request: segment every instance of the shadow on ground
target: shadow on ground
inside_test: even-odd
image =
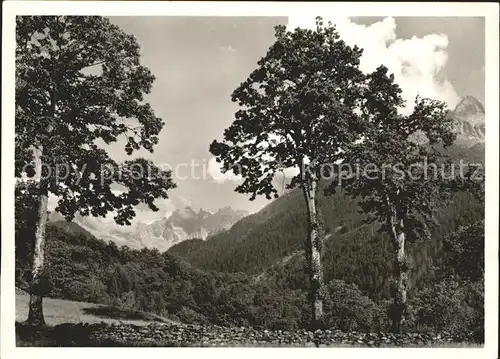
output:
[[[156,342],[130,342],[126,340],[119,340],[108,338],[99,338],[92,334],[97,330],[106,326],[106,324],[77,324],[71,323],[61,324],[54,327],[50,326],[39,326],[35,327],[23,322],[16,322],[16,346],[19,347],[145,347],[178,347],[184,345],[179,342],[167,340],[163,340]]]
[[[89,344],[88,337],[88,331],[83,326],[76,327],[73,325],[63,325],[55,327],[49,326],[44,326],[34,327],[27,324],[16,322],[16,346],[23,346],[46,347],[79,346],[86,346]]]

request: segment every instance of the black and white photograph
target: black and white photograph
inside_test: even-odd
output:
[[[415,3],[405,10],[367,12],[340,4],[275,3],[268,14],[256,10],[265,3],[248,3],[238,12],[238,4],[213,3],[210,11],[168,13],[159,2],[110,2],[106,3],[40,1],[33,11],[11,2],[3,26],[12,25],[9,35],[3,35],[2,134],[2,357],[11,358],[19,347],[264,348],[325,348],[336,349],[407,348],[466,349],[482,358],[494,358],[498,345],[498,4],[482,3],[476,10],[451,3],[422,12]]]

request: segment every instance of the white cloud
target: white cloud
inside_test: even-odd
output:
[[[221,184],[227,182],[225,181],[241,182],[243,179],[241,175],[236,176],[233,172],[229,171],[223,174],[221,171],[221,165],[223,164],[217,162],[215,157],[213,157],[209,160],[207,172],[212,178],[214,182]],[[282,179],[284,177],[289,179],[299,174],[299,168],[295,166],[291,167],[278,169],[275,175],[275,179]],[[267,141],[260,142],[258,146],[262,150],[264,150],[271,145],[274,146],[284,141],[283,137],[272,133],[270,133]],[[276,161],[280,162],[283,160],[264,151],[260,156],[261,162],[261,167],[264,172],[265,169],[265,163]],[[304,159],[305,165],[310,162],[309,158],[305,155]],[[254,143],[255,138],[254,138],[246,142],[249,143]]]
[[[404,112],[412,111],[414,99],[418,95],[444,101],[452,108],[458,103],[460,99],[449,81],[437,79],[437,75],[444,67],[448,58],[446,50],[448,43],[447,35],[440,34],[430,34],[420,38],[415,36],[410,39],[397,39],[396,34],[396,24],[394,19],[389,17],[368,26],[355,24],[347,18],[338,18],[334,16],[322,15],[324,22],[331,21],[336,27],[342,39],[349,45],[356,45],[364,50],[360,65],[361,70],[366,73],[373,71],[379,66],[383,64],[394,74],[396,81],[403,90],[403,97],[407,102]],[[301,18],[297,17],[289,17],[288,28],[293,30],[297,27],[312,29],[316,28],[314,17]]]
[[[240,175],[235,175],[231,170],[223,174],[221,170],[222,164],[217,162],[215,157],[212,157],[209,161],[207,171],[212,178],[214,182],[221,184],[227,181],[241,182],[242,178]]]

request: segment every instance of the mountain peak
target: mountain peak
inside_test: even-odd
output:
[[[178,210],[174,211],[173,215],[184,218],[189,218],[197,215],[196,214],[196,213],[192,207],[188,206],[181,209],[176,209]]]
[[[471,146],[477,143],[483,143],[485,138],[485,110],[483,104],[473,96],[464,96],[455,108],[454,110],[449,113],[454,122],[454,131],[457,136],[456,143],[462,145]],[[422,144],[428,142],[426,135],[421,131],[416,131],[411,137],[412,141]]]
[[[455,130],[457,134],[457,143],[462,143],[472,145],[479,142],[484,142],[485,134],[485,110],[483,105],[473,96],[465,96],[452,112],[451,114],[455,122]]]
[[[236,209],[234,209],[230,206],[226,206],[221,208],[216,212],[216,214],[221,215],[227,215],[240,217],[244,217],[248,215],[249,214],[247,211]]]
[[[473,96],[464,96],[457,106],[455,108],[454,112],[459,115],[467,115],[484,114],[485,110],[483,104]]]
[[[203,218],[207,217],[208,216],[212,215],[212,213],[203,209],[204,208],[200,208],[199,212],[198,213],[198,217]]]
[[[161,251],[165,251],[173,245],[182,241],[195,238],[203,239],[229,229],[234,224],[249,214],[244,211],[236,210],[228,206],[220,209],[215,214],[203,209],[194,209],[189,206],[177,209],[169,216],[148,223],[142,222],[135,226],[128,226],[124,227],[115,225],[110,221],[100,218],[75,216],[74,223],[98,238],[108,241],[112,241],[120,245],[127,245],[132,248],[156,248]],[[63,225],[64,218],[56,212],[52,212],[49,217],[49,221]]]

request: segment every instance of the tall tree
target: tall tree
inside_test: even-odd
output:
[[[134,206],[144,203],[153,211],[159,210],[154,203],[155,198],[167,198],[167,190],[174,187],[170,172],[158,168],[150,161],[140,158],[118,163],[107,153],[105,147],[123,136],[126,141],[125,148],[128,155],[141,148],[152,152],[164,123],[161,118],[156,117],[152,108],[143,98],[150,91],[155,78],[148,69],[140,64],[140,48],[134,37],[125,33],[106,18],[94,16],[19,16],[16,20],[16,109],[15,144],[16,152],[15,175],[19,177],[38,175],[36,226],[34,240],[30,306],[28,322],[35,324],[44,324],[40,285],[43,276],[45,236],[48,197],[50,193],[59,198],[56,210],[69,221],[76,215],[106,216],[110,212],[115,212],[115,221],[120,225],[128,224],[135,215]],[[122,191],[114,191],[113,184],[119,185]]]
[[[284,26],[275,27],[275,42],[258,63],[258,68],[232,93],[232,101],[238,103],[241,109],[236,112],[234,122],[225,130],[222,142],[214,141],[210,147],[210,151],[222,165],[222,172],[231,171],[245,180],[236,188],[237,192],[251,194],[250,200],[254,200],[257,195],[264,195],[269,199],[278,197],[278,192],[273,183],[275,173],[284,168],[300,169],[288,185],[289,189],[298,186],[302,189],[308,214],[308,237],[306,243],[306,255],[311,286],[310,299],[312,310],[312,325],[320,325],[323,314],[323,274],[321,264],[323,241],[320,216],[318,212],[317,193],[323,164],[341,158],[343,149],[349,144],[357,140],[361,129],[360,116],[356,110],[359,106],[364,76],[359,69],[361,52],[360,48],[347,46],[330,23],[325,27],[320,17],[316,19],[316,30],[299,29],[288,32]]]
[[[464,176],[460,176],[460,168],[449,160],[445,149],[454,142],[453,120],[449,115],[445,104],[441,102],[417,97],[413,111],[407,115],[402,114],[403,101],[401,97],[401,89],[395,84],[393,75],[388,76],[388,69],[382,66],[368,76],[368,83],[363,110],[365,128],[363,140],[350,146],[346,153],[343,166],[344,171],[337,173],[344,189],[359,201],[361,208],[368,216],[367,222],[378,221],[382,224],[381,229],[389,235],[393,244],[393,283],[391,291],[393,302],[389,312],[391,319],[391,331],[398,332],[406,310],[406,302],[410,264],[405,252],[406,241],[429,237],[434,220],[433,211],[436,205],[448,200],[452,191],[459,188],[459,182],[467,183]],[[383,97],[371,96],[377,93],[385,93]]]

